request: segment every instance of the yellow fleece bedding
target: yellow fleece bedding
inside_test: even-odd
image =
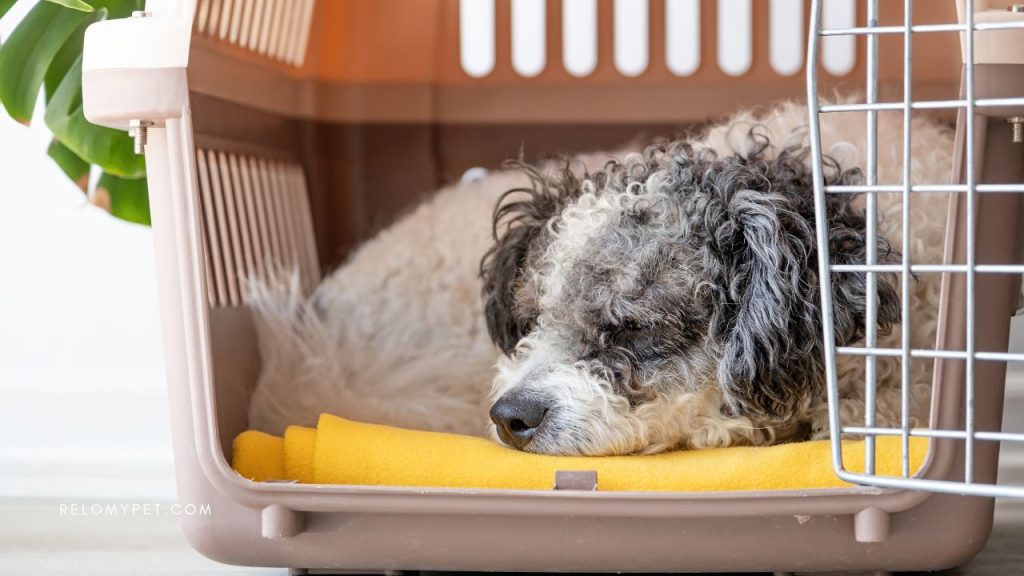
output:
[[[280,480],[322,484],[545,490],[552,488],[555,470],[596,470],[599,491],[736,491],[828,488],[848,486],[833,474],[828,441],[814,441],[765,447],[742,447],[672,452],[646,456],[566,457],[529,454],[509,449],[486,439],[360,423],[327,414],[321,415],[316,429],[294,426],[288,428],[283,438],[256,431],[245,431],[234,440],[232,466],[241,476],[256,481]],[[901,443],[898,437],[884,437],[877,439],[876,466],[879,474],[894,476],[900,473]],[[849,470],[862,470],[864,458],[863,441],[843,441],[844,463]],[[912,437],[910,445],[910,469],[918,470],[926,457],[928,439]]]

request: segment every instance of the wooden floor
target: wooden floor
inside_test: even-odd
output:
[[[242,568],[222,565],[206,559],[190,549],[179,531],[176,518],[170,515],[137,513],[128,515],[70,516],[66,507],[63,515],[59,503],[0,502],[0,575],[100,575],[109,576],[146,574],[203,575],[207,574],[260,575],[285,575],[285,570]],[[942,573],[947,576],[998,576],[1024,574],[1024,502],[1006,502],[997,505],[996,524],[992,538],[983,552],[966,566]]]

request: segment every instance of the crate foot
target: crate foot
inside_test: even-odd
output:
[[[854,517],[854,529],[856,541],[863,543],[872,543],[883,542],[888,538],[889,534],[890,523],[889,514],[875,507],[871,507],[858,512]]]
[[[304,531],[304,514],[277,504],[273,504],[262,510],[262,536],[269,539],[284,539],[293,537]]]

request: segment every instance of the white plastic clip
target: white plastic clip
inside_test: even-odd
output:
[[[597,471],[587,470],[585,471],[555,471],[554,490],[597,491],[598,483]]]

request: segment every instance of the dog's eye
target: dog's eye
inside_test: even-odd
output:
[[[643,335],[644,328],[640,323],[633,320],[626,320],[615,325],[610,326],[606,332],[607,344],[617,347],[631,349],[635,341]]]

